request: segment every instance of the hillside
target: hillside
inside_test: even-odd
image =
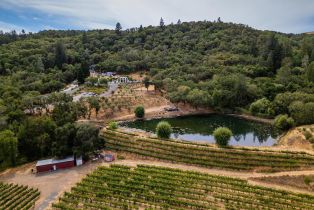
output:
[[[91,138],[98,135],[97,131],[89,126],[78,126],[73,124],[81,117],[85,117],[91,109],[99,110],[99,100],[93,98],[89,103],[72,102],[72,98],[56,94],[48,94],[58,91],[76,79],[81,85],[89,75],[90,66],[94,67],[97,72],[115,71],[126,74],[138,71],[146,71],[150,83],[154,84],[156,88],[163,89],[167,98],[176,103],[188,103],[195,107],[211,108],[223,112],[242,112],[268,118],[273,118],[281,114],[289,115],[278,119],[281,128],[286,129],[295,124],[310,124],[314,122],[314,37],[306,34],[297,35],[258,30],[239,24],[203,21],[173,24],[166,26],[152,26],[127,29],[79,31],[44,31],[32,34],[0,34],[0,138],[8,138],[17,145],[20,156],[30,160],[53,155],[70,154],[75,150],[87,153],[101,145],[96,138]],[[34,117],[24,111],[34,109],[46,110],[46,115]],[[16,162],[6,157],[0,157],[0,169]],[[84,141],[92,141],[93,148],[83,149]],[[51,114],[49,108],[50,104],[55,107]],[[82,134],[90,132],[89,139]]]

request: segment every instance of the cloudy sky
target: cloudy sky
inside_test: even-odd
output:
[[[23,29],[34,32],[46,29],[93,29],[114,28],[117,21],[120,22],[124,28],[138,27],[141,23],[143,26],[152,25],[158,25],[160,17],[163,17],[166,23],[177,22],[178,18],[182,21],[216,20],[219,16],[225,22],[231,22],[247,24],[253,27],[260,29],[272,30],[291,33],[299,33],[303,32],[314,31],[314,0],[0,0],[0,30],[7,31],[14,29],[19,31]]]

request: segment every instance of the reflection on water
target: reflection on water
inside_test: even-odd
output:
[[[141,129],[150,132],[155,132],[156,125],[162,120],[166,120],[171,124],[173,128],[173,132],[171,137],[174,138],[191,141],[199,141],[211,143],[215,143],[213,135],[213,131],[218,127],[222,126],[227,127],[232,130],[233,136],[230,141],[230,145],[247,146],[271,146],[275,144],[278,133],[273,129],[271,125],[268,125],[250,121],[230,116],[214,114],[209,115],[195,116],[189,116],[173,118],[163,119],[144,120],[140,120],[132,122],[128,122],[122,123],[122,126],[133,128]]]

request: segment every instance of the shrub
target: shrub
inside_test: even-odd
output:
[[[308,185],[312,182],[312,179],[310,177],[306,176],[304,178],[304,182],[307,186]]]
[[[312,136],[311,132],[307,131],[306,131],[302,134],[304,135],[306,140],[309,140]]]
[[[110,129],[114,130],[118,128],[118,123],[114,121],[113,121],[109,123],[109,129]]]
[[[229,128],[225,127],[220,127],[215,129],[213,134],[217,145],[221,147],[223,147],[228,146],[228,144],[232,135],[233,135],[231,130]]]
[[[143,118],[145,114],[145,111],[143,106],[139,106],[135,108],[134,112],[136,117],[139,118]]]
[[[156,132],[158,137],[160,138],[164,138],[166,139],[170,138],[171,132],[172,134],[172,129],[170,124],[169,123],[165,121],[160,121],[162,122],[159,122],[156,128]]]
[[[264,98],[263,98],[253,102],[250,106],[250,110],[251,114],[255,115],[270,116],[274,115],[274,110],[272,104],[268,99]]]
[[[281,130],[288,130],[293,127],[295,123],[294,122],[293,118],[289,117],[287,116],[289,115],[279,115],[275,118],[274,125],[275,127]]]

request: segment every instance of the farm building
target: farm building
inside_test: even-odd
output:
[[[41,172],[54,171],[60,169],[70,168],[75,166],[75,160],[73,156],[62,159],[51,159],[41,160],[37,162],[36,167],[37,173]]]

